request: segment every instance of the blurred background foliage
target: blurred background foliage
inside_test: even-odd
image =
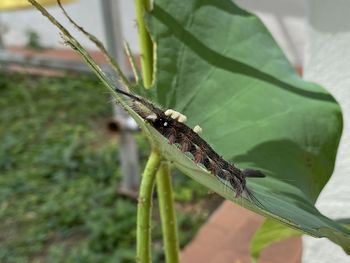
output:
[[[0,73],[0,242],[0,262],[134,262],[135,250],[136,201],[122,197],[117,194],[118,181],[121,179],[117,140],[118,135],[110,132],[105,128],[107,121],[112,115],[110,96],[101,89],[95,79],[88,77],[67,77],[61,78],[35,77],[27,75]],[[212,210],[221,202],[220,198],[195,182],[178,173],[173,175],[181,247],[188,243]],[[156,262],[163,262],[161,231],[159,221],[157,202],[155,196],[153,220],[153,248]],[[149,146],[141,134],[137,134],[141,161],[144,165],[149,151]]]

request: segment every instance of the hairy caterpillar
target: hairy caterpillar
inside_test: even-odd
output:
[[[145,99],[116,88],[116,92],[120,93],[132,99],[132,107],[137,113],[160,133],[167,138],[170,144],[178,144],[182,152],[187,152],[191,154],[195,163],[203,165],[213,175],[224,180],[230,184],[236,193],[236,198],[244,194],[255,204],[262,205],[255,197],[251,191],[247,187],[246,182],[246,178],[261,178],[266,176],[259,171],[251,169],[241,170],[225,160],[218,154],[217,154],[207,142],[197,134],[201,129],[198,125],[192,129],[183,123],[186,120],[181,116],[177,118],[167,111],[164,111]],[[69,16],[59,1],[58,2],[60,7],[65,15],[73,25],[77,27],[79,31],[88,36],[107,57],[109,61],[117,71],[123,82],[128,82],[122,72],[109,56],[103,45],[92,35],[76,24]]]
[[[254,196],[250,190],[246,187],[246,178],[261,178],[266,176],[258,170],[248,169],[242,170],[225,160],[217,153],[213,149],[206,141],[199,136],[197,132],[201,129],[197,125],[193,130],[185,124],[183,122],[187,119],[177,113],[177,118],[171,117],[172,111],[170,110],[164,111],[145,99],[116,88],[116,92],[120,93],[128,97],[132,100],[131,106],[137,113],[160,133],[167,138],[170,144],[177,144],[182,152],[187,152],[191,154],[195,163],[203,165],[210,173],[230,183],[230,184],[236,193],[236,198],[244,194],[252,201],[261,205],[261,204]]]

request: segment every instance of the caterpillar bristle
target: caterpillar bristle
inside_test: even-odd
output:
[[[262,209],[265,209],[264,205],[260,202],[258,198],[257,199],[253,192],[253,191],[246,187],[244,191],[244,193],[249,200],[251,202],[257,206]]]

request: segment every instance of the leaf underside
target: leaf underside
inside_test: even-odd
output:
[[[155,88],[143,95],[165,107],[174,109],[188,116],[188,125],[192,127],[198,124],[203,128],[203,137],[221,155],[241,168],[253,168],[260,169],[266,174],[267,178],[248,179],[248,185],[265,208],[261,209],[245,200],[235,199],[231,189],[196,165],[183,154],[167,144],[165,139],[161,138],[159,145],[165,157],[173,161],[175,166],[188,175],[223,196],[261,214],[315,237],[326,237],[343,247],[345,251],[350,251],[350,231],[322,214],[313,206],[320,192],[332,174],[337,149],[342,129],[342,117],[340,108],[331,95],[319,85],[302,80],[296,73],[268,31],[257,17],[241,9],[229,0],[190,0],[182,1],[156,0],[152,12],[147,15],[148,25],[156,45]]]
[[[240,168],[259,168],[269,177],[262,179],[249,179],[248,185],[265,208],[263,210],[245,199],[234,199],[235,194],[229,186],[216,178],[195,163],[140,118],[113,89],[114,85],[104,74],[80,44],[52,17],[32,0],[29,0],[54,24],[59,27],[69,45],[79,53],[116,99],[135,119],[148,137],[159,149],[165,157],[170,160],[184,173],[226,198],[234,201],[254,211],[315,237],[326,237],[343,247],[346,251],[350,251],[350,232],[339,223],[320,214],[313,204],[332,173],[342,126],[341,111],[334,99],[319,85],[306,82],[299,78],[264,26],[257,17],[241,9],[228,0],[189,0],[183,1],[155,0],[153,11],[148,16],[148,23],[153,38],[157,44],[156,55],[155,87],[149,91],[140,90],[141,94],[165,107],[175,109],[189,116],[188,125],[193,126],[200,123],[204,131],[202,136],[224,158],[233,162]]]

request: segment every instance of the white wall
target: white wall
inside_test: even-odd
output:
[[[334,172],[330,180],[321,194],[316,205],[322,213],[334,219],[345,218],[350,218],[350,125],[350,16],[350,2],[347,0],[308,0],[308,12],[307,43],[305,55],[305,78],[319,83],[325,87],[330,91],[340,104],[343,112],[344,124],[343,133],[338,153]],[[326,239],[316,239],[309,237],[304,237],[303,263],[322,263],[335,262],[343,263],[350,262],[350,257],[346,255],[341,248]]]
[[[32,30],[39,33],[41,42],[43,45],[51,47],[62,47],[60,39],[56,29],[42,16],[35,9],[27,9],[25,10],[6,12],[0,12],[0,21],[7,29],[4,35],[3,33],[5,45],[12,45],[21,46],[25,44],[27,40],[27,31]],[[74,3],[66,5],[66,10],[79,24],[102,40],[105,40],[104,24],[103,26],[102,12],[100,0],[78,0]],[[122,25],[122,30],[124,33],[125,38],[130,44],[133,50],[137,50],[137,39],[134,10],[134,0],[118,0],[120,4]],[[66,20],[58,7],[49,7],[48,10],[66,26],[74,32],[76,32],[70,24]],[[82,43],[89,48],[94,48],[93,44],[82,37]]]

